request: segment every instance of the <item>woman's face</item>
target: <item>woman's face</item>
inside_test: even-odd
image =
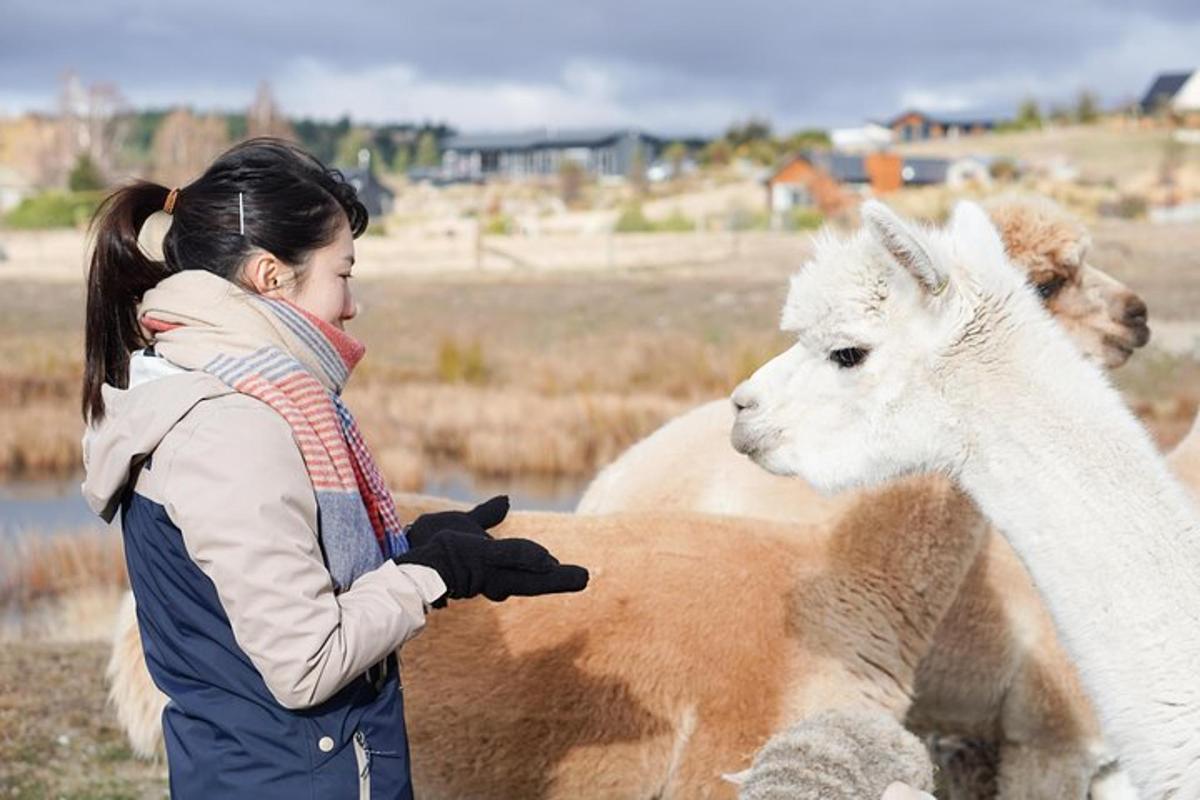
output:
[[[292,285],[283,294],[289,300],[315,316],[341,329],[346,321],[356,316],[357,308],[350,287],[351,270],[355,258],[354,241],[347,220],[342,217],[335,237],[331,243],[310,253],[304,277],[298,286]]]

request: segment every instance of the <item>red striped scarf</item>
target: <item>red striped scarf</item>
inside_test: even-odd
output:
[[[339,397],[340,389],[366,348],[350,335],[285,300],[244,293],[243,298],[274,317],[291,335],[288,339],[292,346],[311,348],[304,359],[274,341],[249,352],[220,352],[201,367],[234,389],[265,402],[288,422],[302,455],[318,501],[322,546],[336,586],[342,590],[361,574],[378,566],[384,559],[408,549],[393,499],[350,411]],[[188,324],[155,318],[150,312],[140,317],[144,327],[155,335],[178,331]],[[331,391],[314,373],[313,364],[325,372],[335,388]]]

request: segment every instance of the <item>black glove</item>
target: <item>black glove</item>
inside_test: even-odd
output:
[[[509,498],[505,495],[496,496],[466,512],[450,511],[425,514],[417,517],[407,530],[407,537],[410,548],[420,547],[428,543],[434,535],[444,530],[449,530],[491,538],[486,530],[500,524],[505,518],[509,510]]]
[[[436,532],[425,544],[394,557],[395,564],[410,563],[431,567],[439,573],[447,587],[447,594],[434,603],[434,607],[443,607],[446,598],[463,599],[481,594],[494,601],[502,601],[513,595],[526,596],[580,591],[586,587],[589,576],[587,570],[579,566],[561,564],[541,545],[526,539],[505,539],[495,540],[490,537],[450,530]]]

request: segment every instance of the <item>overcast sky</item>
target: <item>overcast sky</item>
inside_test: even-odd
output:
[[[270,4],[231,0],[0,0],[0,113],[53,108],[61,73],[73,68],[85,82],[113,81],[138,108],[186,104],[205,110],[247,107],[261,78],[269,81],[285,114],[333,119],[345,113],[367,122],[443,120],[465,131],[507,130],[539,126],[636,125],[666,134],[713,133],[750,114],[768,117],[781,132],[804,126],[851,125],[913,107],[955,115],[1011,113],[1023,96],[1067,102],[1086,86],[1108,103],[1138,97],[1157,71],[1200,68],[1200,0],[1014,0],[998,3],[963,0],[780,2],[761,0],[588,0],[425,0],[419,3],[346,0],[291,0]]]

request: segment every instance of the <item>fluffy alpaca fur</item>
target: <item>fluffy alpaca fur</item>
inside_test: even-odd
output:
[[[909,725],[921,732],[965,736],[997,743],[999,797],[1084,798],[1089,783],[1109,762],[1093,711],[1078,682],[1078,675],[1061,647],[1046,609],[1028,574],[1005,539],[992,532],[985,543],[920,670]],[[578,504],[580,513],[610,513],[649,509],[683,509],[797,522],[796,535],[814,535],[812,524],[832,521],[872,496],[851,491],[825,497],[797,479],[768,474],[732,449],[728,441],[734,413],[726,400],[703,405],[667,424],[605,468]],[[1145,305],[1134,293],[1086,261],[1091,239],[1083,225],[1047,199],[1005,196],[988,205],[989,215],[1001,230],[1009,256],[1047,296],[1046,305],[1079,348],[1097,362],[1115,368],[1148,339]],[[986,791],[961,790],[970,783],[965,775],[949,793],[952,798],[986,796]],[[961,760],[951,759],[942,766],[950,774]]]
[[[909,706],[916,667],[957,588],[984,531],[971,501],[956,490],[931,491],[917,477],[880,490],[875,502],[846,517],[835,536],[802,539],[769,522],[685,514],[582,517],[572,515],[513,513],[497,534],[534,538],[564,560],[588,565],[593,575],[586,593],[491,603],[481,600],[457,602],[434,614],[425,632],[402,649],[406,707],[416,784],[427,797],[731,797],[736,789],[720,775],[743,771],[770,734],[824,709],[865,710],[900,720]],[[157,694],[147,681],[135,627],[125,627],[113,652],[120,720],[132,731],[151,731],[158,718],[132,726],[120,706],[131,701],[129,689],[141,682],[143,694]],[[407,518],[436,507],[438,501],[400,497],[399,509]],[[931,551],[915,553],[903,539],[914,530],[930,536]]]
[[[900,782],[911,788],[928,791],[933,789],[933,769],[924,745],[891,716],[875,712],[849,712],[837,710],[817,713],[771,738],[757,754],[740,783],[739,800],[826,800],[831,797],[882,798],[893,783]],[[899,790],[891,789],[891,797],[900,797]]]
[[[1177,444],[1168,457],[1168,461],[1174,471],[1188,487],[1200,498],[1200,414],[1199,412],[1188,434]]]
[[[829,492],[922,471],[942,472],[956,478],[1015,547],[1042,594],[1103,722],[1103,728],[1143,798],[1200,797],[1200,683],[1194,669],[1200,654],[1200,512],[1097,366],[1086,362],[1023,284],[986,212],[973,203],[959,203],[947,229],[920,230],[873,201],[864,205],[864,230],[850,239],[821,241],[814,258],[793,278],[782,326],[796,335],[797,344],[758,370],[732,397],[738,414],[732,435],[734,446],[774,473],[800,476]],[[847,370],[832,356],[844,348],[856,348],[867,357]]]

